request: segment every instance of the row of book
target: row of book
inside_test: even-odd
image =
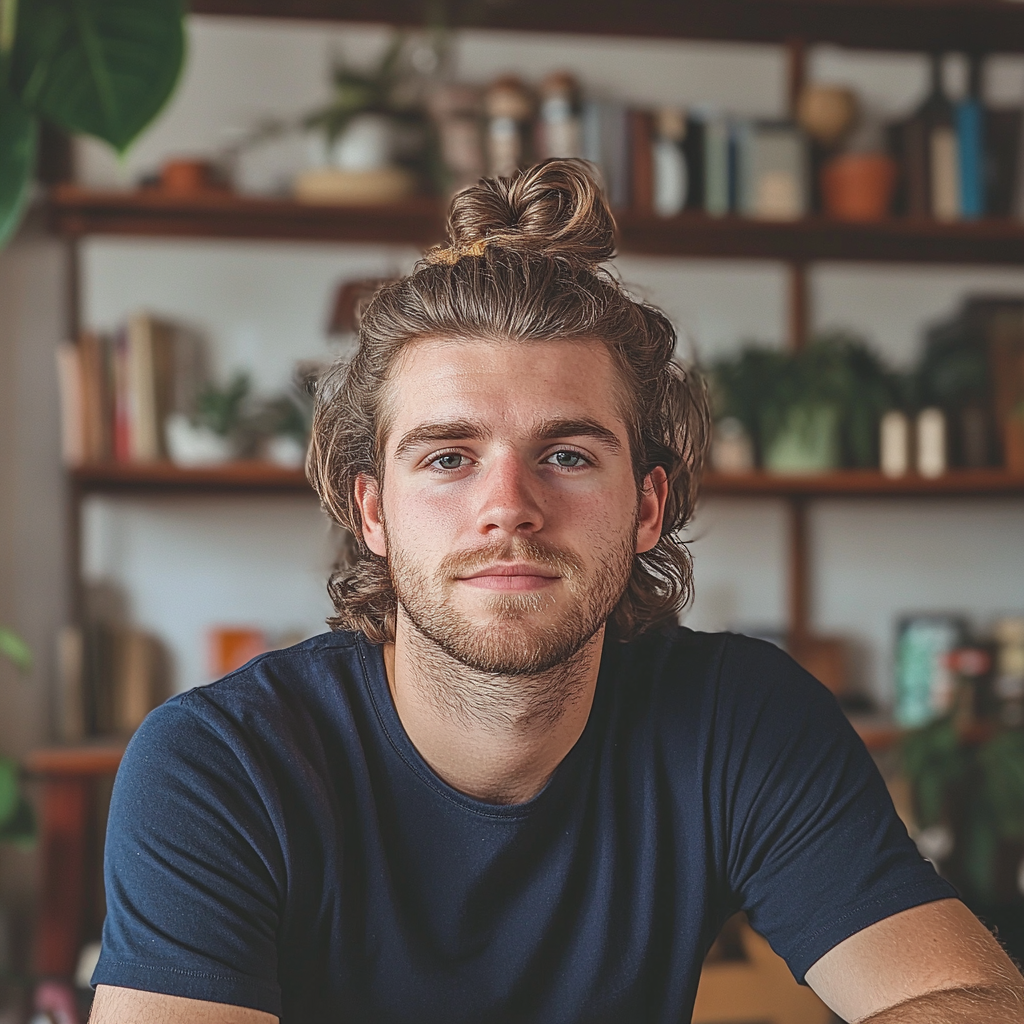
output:
[[[192,333],[141,312],[130,318],[123,328],[109,335],[85,331],[77,342],[60,345],[57,358],[62,417],[62,451],[66,465],[103,461],[146,462],[159,460],[167,456],[163,425],[172,412],[191,412],[206,377],[202,346]]]
[[[155,637],[134,627],[94,622],[83,626],[66,626],[59,632],[57,642],[57,658],[59,689],[57,730],[61,741],[71,743],[96,736],[130,736],[148,713],[168,696],[168,667],[165,650]]]
[[[498,80],[481,96],[467,86],[449,86],[433,108],[443,157],[457,186],[471,183],[483,173],[500,176],[547,157],[582,157],[599,166],[612,206],[670,217],[688,208],[712,215],[736,214],[767,219],[791,219],[823,211],[821,171],[830,160],[845,153],[885,155],[893,162],[895,186],[881,213],[950,220],[1024,215],[1024,170],[1021,109],[989,109],[981,99],[979,63],[975,62],[967,96],[954,102],[944,92],[941,60],[934,58],[931,89],[923,102],[906,117],[886,123],[851,114],[851,129],[828,145],[812,138],[796,121],[751,119],[700,108],[638,109],[617,101],[586,98],[575,78],[562,72],[547,76],[536,94],[511,75]]]
[[[614,206],[641,214],[671,216],[690,209],[715,216],[733,214],[763,219],[786,220],[823,212],[820,177],[828,156],[793,122],[689,114],[679,110],[646,111],[602,105],[600,123],[607,126],[599,144],[585,149],[583,155],[600,166]],[[1016,109],[986,110],[974,101],[965,101],[947,108],[948,118],[935,115],[935,104],[909,118],[886,125],[879,135],[897,174],[887,213],[948,221],[986,217],[1024,217],[1024,162],[1021,158],[1023,111]]]

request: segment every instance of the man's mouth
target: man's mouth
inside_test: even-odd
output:
[[[501,591],[524,591],[540,589],[556,582],[561,577],[548,568],[524,563],[492,565],[468,574],[457,576],[458,581],[477,588]]]

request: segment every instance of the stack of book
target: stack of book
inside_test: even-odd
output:
[[[91,737],[131,735],[147,714],[167,696],[167,669],[165,653],[158,640],[150,634],[133,627],[103,623],[91,623],[83,627],[67,626],[58,634],[57,657],[59,682],[58,731],[63,742],[77,742]]]
[[[144,313],[133,316],[124,327],[108,337],[87,331],[76,342],[60,345],[57,356],[62,418],[62,452],[67,465],[109,461],[128,462],[151,462],[167,457],[163,422],[173,412],[191,412],[206,375],[199,340],[190,333]]]

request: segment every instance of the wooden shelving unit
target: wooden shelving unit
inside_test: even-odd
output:
[[[874,471],[851,470],[811,475],[782,475],[759,472],[738,474],[706,473],[702,485],[702,494],[713,497],[802,499],[839,498],[934,498],[1024,496],[1024,475],[1012,475],[999,469],[953,471],[935,479],[911,475],[893,479]],[[169,463],[111,463],[86,465],[70,470],[71,482],[84,494],[128,494],[137,495],[169,493],[252,494],[285,493],[312,494],[302,469],[288,469],[257,461],[242,461],[209,468],[181,468]]]
[[[190,196],[169,195],[158,190],[99,191],[61,184],[50,192],[50,216],[53,229],[68,238],[97,235],[299,241],[405,243],[422,247],[444,240],[444,213],[440,201],[426,198],[390,207],[352,207],[315,205],[225,193]],[[809,262],[818,260],[983,264],[1019,264],[1024,256],[1024,224],[1006,220],[948,223],[925,220],[895,219],[875,224],[846,224],[819,217],[795,222],[770,222],[738,217],[713,217],[695,213],[669,218],[639,217],[622,211],[617,217],[621,250],[641,254],[705,258],[736,258]]]
[[[445,6],[450,27],[780,44],[787,48],[790,98],[796,97],[804,80],[806,48],[816,43],[894,51],[1024,52],[1024,4],[1010,0],[636,0],[628,4],[606,0],[451,0]],[[839,224],[819,217],[787,224],[689,214],[665,220],[623,212],[618,217],[620,248],[625,252],[669,256],[783,261],[789,271],[790,343],[797,348],[805,342],[810,321],[806,270],[813,261],[849,261],[1024,265],[1024,225],[1007,221],[948,224],[902,219],[867,225]],[[396,244],[424,247],[444,239],[444,213],[439,202],[428,197],[392,207],[317,206],[224,193],[185,198],[155,191],[97,191],[66,184],[51,189],[48,212],[53,230],[67,240],[71,266],[68,335],[78,330],[78,241],[88,236]],[[73,972],[83,917],[90,785],[117,769],[120,747],[37,751],[27,768],[44,782],[44,900],[37,942],[37,968],[43,974],[67,977]],[[993,470],[950,473],[933,481],[911,476],[892,481],[873,471],[787,477],[759,473],[705,476],[704,495],[717,497],[784,500],[790,518],[789,617],[792,638],[797,642],[810,636],[808,506],[817,499],[1024,497],[1024,479]],[[216,468],[185,470],[166,464],[82,466],[68,473],[72,496],[71,565],[77,565],[80,500],[87,495],[313,495],[302,472],[249,461]],[[201,14],[332,20],[423,27],[423,0],[191,0],[190,10]],[[901,733],[888,722],[856,722],[864,741],[874,750],[892,746]]]

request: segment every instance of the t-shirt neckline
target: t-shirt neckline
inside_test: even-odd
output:
[[[368,693],[387,741],[409,770],[441,797],[477,815],[492,818],[526,818],[561,791],[576,773],[576,768],[593,746],[601,721],[605,716],[611,687],[608,682],[611,668],[613,642],[605,638],[594,696],[589,715],[581,735],[552,773],[542,789],[527,802],[512,804],[495,804],[480,800],[455,789],[434,772],[410,739],[398,714],[387,681],[382,645],[372,643],[360,635],[358,639],[360,661]]]

